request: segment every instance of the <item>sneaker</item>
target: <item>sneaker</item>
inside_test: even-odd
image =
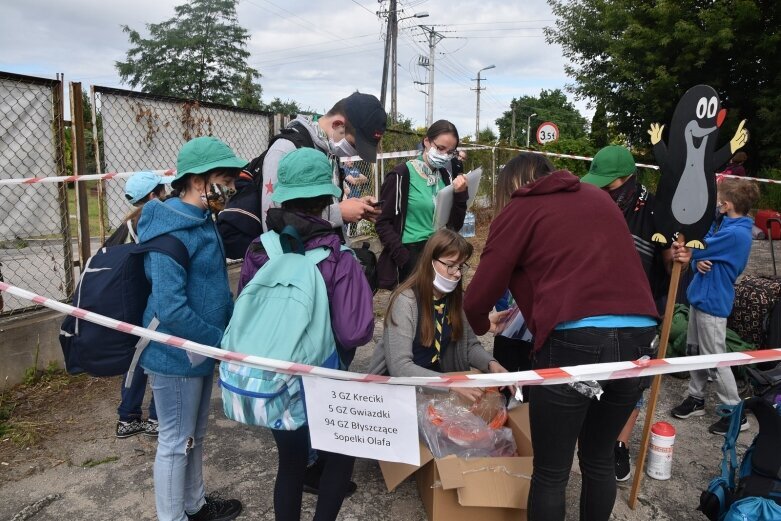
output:
[[[731,421],[731,416],[727,416],[721,418],[716,422],[711,425],[708,430],[711,434],[720,435],[725,435],[729,429]],[[740,428],[740,432],[744,431],[749,428],[749,423],[744,413],[741,419]]]
[[[229,521],[235,519],[242,512],[242,503],[236,499],[222,499],[218,493],[213,493],[205,497],[206,502],[196,514],[186,514],[189,521]]]
[[[621,482],[628,480],[630,476],[631,472],[629,453],[628,449],[623,442],[617,441],[614,448],[615,462],[615,467],[616,481]]]
[[[154,438],[158,437],[158,430],[159,424],[157,420],[149,419],[144,421],[145,427],[144,435],[150,437],[154,437]]]
[[[116,438],[127,438],[142,433],[146,431],[146,423],[148,422],[138,419],[134,419],[129,421],[118,421],[116,428]]]
[[[705,413],[704,400],[699,399],[689,396],[678,406],[672,409],[671,413],[675,418],[685,419],[694,416],[703,416]]]

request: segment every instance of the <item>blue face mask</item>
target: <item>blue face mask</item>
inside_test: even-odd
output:
[[[442,154],[433,146],[428,149],[427,156],[428,162],[432,168],[436,169],[445,168],[453,156],[450,154]]]

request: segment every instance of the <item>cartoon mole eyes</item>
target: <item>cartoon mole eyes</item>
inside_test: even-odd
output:
[[[718,108],[718,100],[715,96],[708,99],[704,97],[699,100],[697,104],[696,110],[696,114],[698,119],[702,119],[706,117],[711,118],[715,116]]]

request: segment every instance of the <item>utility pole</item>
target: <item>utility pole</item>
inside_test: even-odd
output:
[[[385,106],[388,78],[388,73],[390,61],[391,37],[392,32],[391,27],[391,17],[389,16],[386,30],[386,34],[384,52],[384,60],[381,90],[381,97],[380,101],[384,110]],[[377,11],[378,16],[382,13]]]
[[[513,146],[515,145],[516,122],[516,108],[514,104],[512,106],[512,121],[511,132],[510,145]]]
[[[428,34],[429,55],[428,62],[428,94],[427,101],[426,126],[429,127],[433,122],[434,90],[435,52],[436,44],[444,38],[446,37],[435,30],[434,26],[428,27],[420,25],[421,29]]]
[[[395,122],[398,118],[397,117],[397,71],[398,67],[397,52],[398,26],[397,0],[390,0],[389,15],[389,24],[391,40],[391,50],[390,63],[392,67],[391,72],[391,120]]]
[[[471,90],[476,90],[477,94],[476,113],[476,126],[475,137],[474,141],[477,142],[479,141],[479,130],[480,100],[480,91],[486,89],[481,87],[481,72],[490,69],[495,68],[495,65],[490,65],[479,70],[477,74],[477,78],[471,81],[477,81],[477,88]]]

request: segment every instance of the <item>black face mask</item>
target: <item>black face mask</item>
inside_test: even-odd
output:
[[[623,212],[634,202],[634,197],[637,190],[637,186],[635,176],[633,175],[628,178],[621,186],[608,192],[610,196]]]

